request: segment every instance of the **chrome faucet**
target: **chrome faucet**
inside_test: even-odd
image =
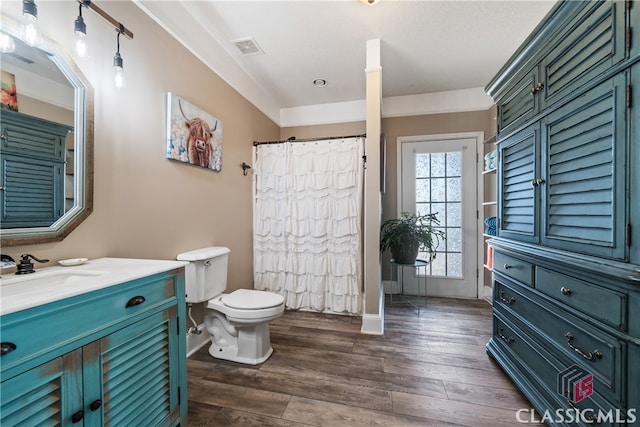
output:
[[[39,259],[32,255],[28,254],[22,254],[20,263],[17,266],[17,270],[15,274],[26,274],[35,272],[34,265],[30,260],[30,258],[38,262],[43,263],[49,262],[49,259]]]

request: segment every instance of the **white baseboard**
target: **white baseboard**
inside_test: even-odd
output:
[[[365,334],[376,335],[384,335],[384,312],[385,296],[384,291],[382,283],[380,287],[379,299],[379,303],[378,314],[363,314],[362,319],[362,324],[361,333]]]
[[[197,328],[200,334],[191,333],[187,333],[186,339],[187,357],[189,357],[205,345],[210,342],[210,336],[207,332],[204,324],[200,324]]]

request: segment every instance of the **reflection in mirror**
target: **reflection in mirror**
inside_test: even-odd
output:
[[[0,38],[3,48],[0,56],[2,95],[2,110],[0,110],[2,159],[0,179],[1,213],[1,246],[44,243],[63,239],[91,213],[93,194],[93,89],[71,59],[51,42],[45,42],[37,47],[30,47],[19,39],[15,30],[0,26]],[[4,43],[9,36],[14,45],[6,49]]]

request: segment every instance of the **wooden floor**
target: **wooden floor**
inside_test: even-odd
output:
[[[491,307],[485,301],[429,298],[427,309],[422,309],[419,315],[416,309],[396,305],[385,308],[384,336],[361,335],[361,318],[289,311],[271,324],[271,340],[274,352],[268,361],[258,366],[249,366],[213,359],[208,353],[208,344],[188,359],[188,426],[445,426],[452,425],[477,426],[517,426],[516,410],[532,407],[492,359],[487,357],[484,347],[491,334]]]

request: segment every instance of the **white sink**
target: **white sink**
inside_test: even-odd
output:
[[[89,278],[109,274],[105,271],[87,270],[55,270],[44,269],[44,270],[22,275],[12,275],[8,277],[4,277],[0,280],[0,284],[3,294],[7,291],[6,287],[11,285],[30,286],[61,286],[67,284],[73,284],[79,281],[85,281]]]

